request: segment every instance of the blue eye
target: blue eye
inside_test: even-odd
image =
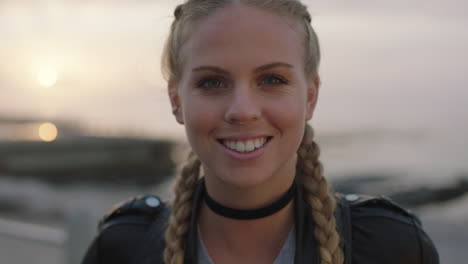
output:
[[[261,79],[260,84],[263,85],[280,85],[289,83],[284,79],[276,75],[272,74],[268,74]]]
[[[225,86],[222,80],[221,80],[217,78],[208,78],[202,80],[197,83],[197,87],[208,90],[211,89],[217,89],[222,88]]]

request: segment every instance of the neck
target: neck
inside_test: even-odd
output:
[[[204,177],[204,182],[207,192],[212,199],[223,206],[243,210],[250,210],[264,207],[273,203],[282,197],[292,185],[295,179],[295,170],[291,170],[286,173],[281,172],[276,174],[270,180],[250,186],[239,186],[224,182],[216,177]]]
[[[263,259],[272,260],[261,263],[272,263],[279,252],[294,222],[294,204],[292,200],[285,208],[270,216],[253,220],[239,220],[227,218],[219,215],[210,210],[205,203],[201,205],[198,222],[201,233],[205,244],[210,254],[216,262],[223,258],[223,256],[229,259],[237,259],[236,256],[251,256],[255,259]]]
[[[275,258],[281,249],[294,222],[294,198],[285,207],[273,214],[262,218],[247,220],[238,220],[224,217],[211,211],[203,201],[200,205],[200,210],[198,216],[198,222],[201,234],[210,255],[216,263],[242,263],[247,264],[245,260],[252,260],[252,263],[273,263]],[[278,200],[289,188],[295,179],[295,161],[273,174],[267,181],[250,186],[238,186],[223,181],[212,175],[208,175],[209,171],[205,171],[205,178],[206,190],[213,199],[224,206],[245,210],[261,208]]]
[[[205,203],[211,210],[217,214],[228,218],[242,220],[252,220],[267,217],[274,214],[278,212],[290,203],[295,194],[296,188],[296,184],[292,183],[289,189],[278,199],[272,203],[263,207],[249,210],[233,208],[225,206],[219,203],[213,199],[205,189],[203,194]]]

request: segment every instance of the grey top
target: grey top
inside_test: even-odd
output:
[[[296,245],[295,244],[295,230],[294,225],[288,234],[287,238],[273,264],[287,264],[294,263],[295,249]],[[198,258],[198,264],[215,264],[209,255],[206,248],[202,238],[200,230],[198,230]]]

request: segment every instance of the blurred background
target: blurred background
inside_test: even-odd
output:
[[[161,51],[177,0],[108,0],[86,1],[64,0],[0,0],[0,263],[77,263],[96,232],[96,221],[117,202],[137,194],[152,193],[170,200],[173,175],[187,148],[183,129],[173,119],[159,65]],[[326,174],[337,190],[349,193],[383,194],[413,210],[420,218],[439,250],[442,263],[460,263],[465,259],[468,246],[468,140],[468,51],[468,2],[460,0],[426,0],[379,2],[367,0],[349,1],[305,1],[313,17],[313,25],[319,35],[323,56],[320,72],[322,81],[318,108],[312,123],[317,132]]]

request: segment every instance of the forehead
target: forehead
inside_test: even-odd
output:
[[[299,31],[298,26],[289,19],[280,16],[274,13],[247,6],[228,6],[203,19],[193,26],[189,34],[189,38],[182,50],[185,67],[194,67],[206,64],[223,64],[227,66],[231,64],[241,63],[246,67],[277,61],[303,65],[303,56],[304,52],[303,38]]]

